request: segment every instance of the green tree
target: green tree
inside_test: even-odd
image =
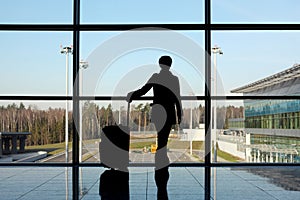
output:
[[[143,105],[141,102],[139,105],[135,107],[135,110],[137,114],[138,118],[138,131],[140,134],[141,126],[141,112]]]
[[[149,123],[150,119],[149,112],[150,114],[150,104],[148,103],[146,103],[142,110],[142,113],[144,117],[144,125],[143,123],[144,127],[144,133],[146,132],[146,128]]]

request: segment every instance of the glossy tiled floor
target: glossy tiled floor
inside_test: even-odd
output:
[[[234,199],[277,200],[300,199],[300,192],[298,188],[300,185],[300,181],[294,176],[284,173],[278,180],[278,169],[266,168],[260,169],[266,175],[264,176],[255,169],[245,169],[213,168],[211,176],[211,187],[212,199]],[[37,167],[33,168],[25,167],[0,167],[0,199],[6,200],[15,199],[25,200],[50,199],[64,199],[62,200],[72,199],[72,185],[71,176],[72,170],[70,169],[55,167]],[[191,167],[175,167],[170,169],[170,178],[168,182],[168,195],[170,200],[188,200],[199,200],[204,199],[204,169]],[[131,200],[156,199],[156,187],[154,179],[154,169],[146,167],[130,167],[129,179],[130,197]],[[105,168],[82,168],[81,173],[80,186],[83,200],[100,199],[99,192],[99,176],[104,172]],[[298,173],[299,168],[280,168],[285,172],[290,170],[293,173]],[[288,180],[292,180],[295,187],[286,188],[285,185],[288,185]]]

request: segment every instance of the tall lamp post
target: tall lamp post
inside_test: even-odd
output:
[[[82,124],[83,126],[82,119],[82,114],[83,116],[82,110],[82,106],[83,106],[80,102],[80,116],[79,123],[81,123],[79,127],[80,127],[79,136],[79,162],[82,162],[82,145],[83,133]],[[83,94],[82,89],[83,91],[82,81],[83,83],[82,72],[83,70],[88,68],[88,62],[84,61],[80,61],[80,67],[79,84],[80,84],[79,87],[79,94],[81,95]]]
[[[214,78],[213,76],[214,84],[214,96],[217,96],[217,57],[216,55],[218,54],[223,55],[221,48],[216,45],[212,48],[213,57],[214,71]],[[217,101],[215,98],[214,103],[214,115],[213,113],[214,119],[214,162],[217,162],[217,148],[216,144],[217,136]]]
[[[190,111],[190,122],[189,126],[190,132],[190,138],[189,136],[190,142],[190,155],[192,155],[193,150],[192,145],[194,137],[192,129],[192,124],[193,124],[192,122],[193,118],[192,109],[193,105],[192,107],[192,100],[190,106],[191,106]],[[192,96],[194,95],[192,91],[190,94]]]
[[[82,123],[83,116],[83,112],[82,106],[83,108],[82,100],[79,105],[79,124],[80,122],[79,129],[79,161],[81,164],[82,160],[82,155],[83,137],[83,126],[82,128],[83,122]],[[83,70],[88,68],[88,62],[81,60],[80,62],[79,79],[79,95],[81,96],[83,93]],[[82,169],[81,167],[79,173],[80,177],[80,181],[79,184],[80,190],[80,194],[83,195],[83,191],[82,174]]]
[[[68,78],[69,58],[69,54],[72,54],[73,52],[73,47],[71,46],[66,46],[64,47],[60,46],[60,53],[66,55],[66,97],[67,97],[69,92],[68,87]],[[69,138],[68,129],[68,100],[66,100],[66,104],[65,121],[65,158],[67,163],[69,161],[68,156],[68,136]]]

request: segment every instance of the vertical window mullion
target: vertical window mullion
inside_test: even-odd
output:
[[[79,79],[77,79],[77,77],[79,70],[79,59],[80,61],[79,52],[79,45],[80,41],[79,40],[79,36],[80,32],[77,28],[80,24],[80,0],[74,0],[73,5],[74,10],[73,11],[73,88],[73,124],[73,134],[72,157],[73,158],[72,165],[72,192],[73,200],[78,200],[79,198],[79,136],[78,131],[77,131],[80,125],[79,118]]]
[[[210,200],[211,194],[211,176],[210,178],[211,170],[211,129],[210,125],[211,117],[211,93],[210,95],[211,89],[211,61],[210,57],[211,53],[211,4],[210,0],[205,0],[205,24],[208,28],[205,31],[205,86],[205,139],[205,172],[204,176],[205,184],[204,182],[205,188],[205,200]]]

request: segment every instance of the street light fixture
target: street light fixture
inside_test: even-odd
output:
[[[62,44],[60,47],[60,53],[66,55],[66,97],[67,97],[69,92],[68,83],[69,80],[68,79],[69,58],[69,54],[73,54],[73,48],[72,46],[68,46],[62,47]],[[67,163],[69,161],[68,154],[68,136],[69,138],[68,129],[68,100],[66,100],[66,104],[65,121],[65,158]]]
[[[83,106],[80,102],[80,109],[79,113],[80,117],[79,121],[80,125],[79,128],[80,126],[79,135],[79,162],[82,162],[82,149],[83,133],[83,129],[82,124],[83,126],[82,119],[82,114],[83,116],[82,110],[82,106]],[[82,70],[87,69],[88,67],[88,62],[84,61],[80,61],[79,84],[79,95],[81,95],[83,94],[82,89],[83,91],[82,81],[83,83],[82,74]]]
[[[87,69],[88,67],[88,62],[86,61],[81,60],[80,63],[80,69]]]
[[[212,48],[213,57],[214,71],[214,79],[213,77],[214,83],[214,95],[216,98],[217,94],[217,57],[216,55],[218,54],[223,55],[223,50],[222,52],[221,48],[216,45],[213,47]],[[213,113],[214,119],[214,162],[217,162],[217,144],[216,146],[217,140],[216,142],[217,138],[217,101],[215,98],[214,103],[214,115]]]

